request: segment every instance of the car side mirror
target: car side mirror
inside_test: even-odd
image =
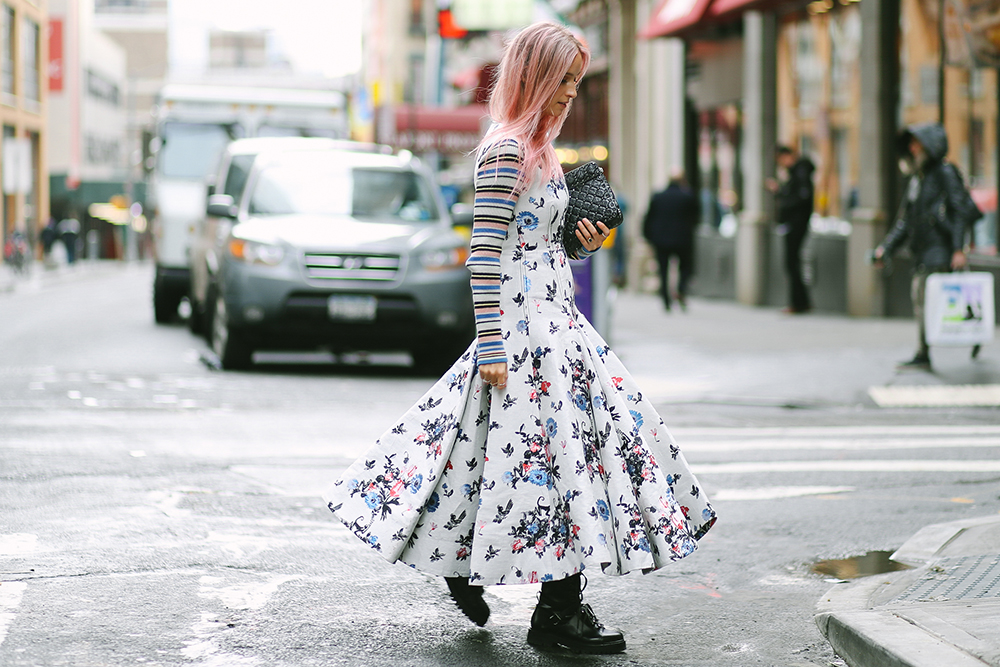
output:
[[[471,228],[473,224],[473,206],[465,203],[457,203],[452,206],[450,211],[453,227],[466,227]]]
[[[213,194],[208,197],[206,212],[208,216],[231,219],[237,218],[238,214],[238,208],[235,204],[233,197],[225,194]]]

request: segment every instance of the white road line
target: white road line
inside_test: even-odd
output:
[[[736,501],[780,499],[818,495],[825,495],[845,493],[854,491],[856,487],[842,486],[777,486],[773,487],[747,488],[743,489],[721,489],[714,491],[711,495],[712,501]]]
[[[205,575],[200,578],[199,596],[206,599],[214,599],[227,609],[241,611],[262,609],[283,583],[304,578],[302,575],[273,575],[267,575],[265,581],[256,581],[224,586],[225,579],[218,576]],[[186,641],[186,646],[181,651],[182,655],[204,667],[254,667],[260,663],[259,658],[240,656],[223,651],[218,644],[219,633],[227,627],[225,623],[221,622],[217,613],[203,610],[200,614],[200,620],[192,625],[193,639]]]
[[[0,582],[0,644],[2,644],[6,637],[10,624],[16,619],[16,611],[20,604],[25,590],[27,586],[27,582],[8,582]]]
[[[36,548],[37,536],[33,534],[19,533],[0,535],[0,556],[22,556],[34,552]]]
[[[937,426],[851,426],[742,428],[712,427],[670,428],[670,432],[678,438],[700,438],[775,437],[850,437],[911,436],[932,437],[941,436],[954,437],[961,436],[992,435],[1000,438],[1000,426],[988,425],[950,426],[941,425]]]
[[[684,452],[764,451],[771,450],[804,450],[808,451],[849,450],[875,451],[879,450],[971,448],[1000,448],[1000,437],[937,437],[883,438],[784,438],[764,437],[751,439],[735,437],[731,439],[703,440],[678,438],[677,443]]]
[[[225,607],[235,610],[257,610],[263,608],[270,598],[279,588],[284,583],[295,580],[302,579],[303,575],[271,575],[267,581],[246,583],[227,586],[215,586],[223,581],[220,577],[210,576],[202,576],[199,597],[218,599]]]
[[[836,460],[741,462],[711,464],[692,464],[691,469],[696,475],[761,473],[774,472],[1000,472],[1000,460]]]

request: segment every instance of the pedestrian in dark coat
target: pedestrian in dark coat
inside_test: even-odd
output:
[[[674,172],[666,189],[653,195],[644,220],[643,232],[645,238],[655,247],[659,271],[661,295],[666,309],[671,310],[671,291],[669,287],[669,265],[671,257],[677,257],[679,268],[678,286],[674,294],[681,307],[685,309],[688,286],[693,270],[694,235],[699,215],[698,199],[686,184],[683,172]]]
[[[777,221],[784,228],[785,254],[785,266],[790,288],[790,304],[783,312],[799,314],[811,311],[811,303],[802,270],[802,248],[809,230],[810,221],[813,211],[814,196],[813,175],[816,166],[806,157],[799,157],[793,149],[787,146],[778,146],[777,151],[777,163],[787,171],[787,179],[781,183],[769,178],[767,185],[776,195],[778,207]]]
[[[918,324],[918,347],[914,358],[899,365],[903,368],[930,369],[929,350],[925,334],[924,311],[925,286],[928,274],[963,269],[967,261],[964,249],[965,227],[982,215],[969,196],[961,177],[956,168],[945,160],[948,150],[948,141],[944,128],[938,123],[923,123],[909,126],[900,136],[900,145],[905,148],[903,163],[911,174],[904,195],[899,217],[883,241],[874,251],[875,266],[880,269],[887,258],[906,242],[914,259],[914,271],[911,287],[914,314]]]

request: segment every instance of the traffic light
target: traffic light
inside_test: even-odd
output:
[[[455,23],[451,9],[443,9],[438,11],[438,28],[440,37],[447,39],[461,39],[467,35],[468,31],[464,29]]]

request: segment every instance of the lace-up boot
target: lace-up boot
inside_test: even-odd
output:
[[[552,648],[559,647],[580,654],[610,654],[625,651],[626,645],[622,633],[616,630],[607,630],[597,618],[590,605],[582,603],[582,592],[580,588],[580,574],[560,581],[543,583],[539,602],[533,613],[527,639],[528,643],[539,648]]]
[[[490,615],[490,610],[483,597],[483,587],[470,585],[467,578],[459,577],[445,577],[451,597],[459,608],[472,622],[481,627],[485,625]]]

